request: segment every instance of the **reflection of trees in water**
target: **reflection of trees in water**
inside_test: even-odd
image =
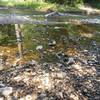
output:
[[[1,45],[6,44],[10,43],[8,42],[13,43],[16,38],[15,37],[15,32],[14,25],[9,25],[11,24],[7,25],[0,25],[0,43]],[[11,41],[13,42],[10,42]]]

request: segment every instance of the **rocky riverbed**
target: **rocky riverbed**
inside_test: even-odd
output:
[[[55,55],[58,59],[57,62],[52,62],[54,63],[40,61],[40,62],[33,60],[31,60],[25,64],[21,65],[20,64],[14,65],[8,70],[1,70],[0,73],[0,100],[100,100],[100,54],[100,48],[93,41],[92,45],[94,45],[94,48],[90,50],[88,49],[86,49],[79,51],[77,55],[71,56],[68,55],[62,52],[55,53]]]
[[[100,100],[100,46],[100,29],[98,25],[93,26],[81,25],[75,26],[71,25],[63,26],[57,25],[59,26],[38,26],[27,25],[23,26],[24,39],[23,48],[24,46],[23,54],[23,58],[21,59],[17,58],[19,57],[17,45],[15,43],[15,46],[3,44],[0,45],[0,100]],[[41,30],[37,31],[35,30],[36,28]],[[4,31],[3,35],[3,37],[5,33]]]

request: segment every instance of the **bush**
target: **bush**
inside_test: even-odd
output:
[[[52,3],[56,3],[62,5],[77,6],[78,4],[82,4],[83,2],[83,0],[45,0]]]

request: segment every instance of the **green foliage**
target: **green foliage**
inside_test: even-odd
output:
[[[45,0],[51,2],[52,3],[56,3],[62,5],[77,6],[78,4],[82,4],[83,2],[83,0]]]
[[[24,8],[22,7],[27,8],[39,9],[40,7],[40,9],[46,7],[48,8],[49,6],[53,6],[53,4],[43,2],[42,0],[11,0],[3,1],[4,0],[0,1],[0,6],[4,6],[15,7],[20,7]],[[41,1],[41,2],[40,3],[40,1]]]
[[[84,0],[84,3],[86,3],[90,6],[97,8],[99,8],[100,10],[100,0]]]
[[[35,9],[39,9],[40,8],[41,9],[42,7],[42,9],[46,7],[48,8],[49,6],[53,6],[50,8],[55,7],[51,4],[54,4],[56,7],[57,3],[58,5],[62,5],[72,7],[77,7],[84,4],[88,4],[88,5],[96,8],[100,8],[100,0],[0,0],[0,6],[11,6],[22,7],[26,7]]]
[[[100,8],[100,0],[45,0],[46,2],[57,3],[55,4],[65,5],[73,7],[79,7],[77,6],[82,5],[86,3],[91,6],[93,7]]]

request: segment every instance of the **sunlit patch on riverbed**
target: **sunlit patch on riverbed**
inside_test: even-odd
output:
[[[20,59],[18,56],[18,51],[19,53],[17,45],[13,46],[0,46],[0,52],[1,50],[0,55],[0,59],[4,62],[0,62],[2,63],[2,67],[4,67],[4,69],[11,68],[9,67],[14,66],[18,64],[24,64],[28,61],[33,59],[38,60],[39,58],[39,54],[35,52],[30,52],[23,55],[23,58]]]
[[[75,74],[82,77],[83,75],[87,75],[87,74],[92,76],[96,75],[96,70],[93,66],[92,68],[87,66],[87,67],[77,64],[75,64],[74,66],[73,64],[73,69]]]
[[[20,74],[12,79],[12,81],[14,81],[18,82],[22,81],[28,85],[35,85],[38,89],[42,90],[41,89],[43,90],[48,89],[48,90],[52,88],[53,84],[52,79],[51,81],[49,73],[45,73],[41,75],[35,74],[37,73],[29,72],[24,72]],[[34,77],[33,78],[33,76],[34,76]]]

